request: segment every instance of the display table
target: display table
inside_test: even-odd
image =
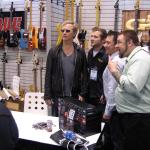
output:
[[[57,143],[55,143],[51,138],[50,140],[50,135],[54,133],[59,130],[59,126],[58,117],[46,116],[41,115],[37,114],[27,113],[21,112],[11,111],[14,118],[17,124],[19,131],[19,139],[30,141],[41,143],[53,145],[56,145],[57,147]],[[52,132],[49,132],[44,129],[43,130],[32,128],[33,124],[35,124],[39,122],[47,122],[47,120],[52,120],[52,121],[54,125],[52,127]],[[95,134],[95,135],[90,136],[85,139],[88,141],[89,141],[89,145],[96,143],[97,140],[99,136],[99,134]]]

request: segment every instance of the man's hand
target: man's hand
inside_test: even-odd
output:
[[[109,56],[108,67],[109,70],[112,74],[118,70],[117,67],[117,63],[112,61],[110,57]]]
[[[109,56],[108,68],[109,70],[112,74],[118,83],[119,83],[120,77],[121,77],[121,73],[118,68],[117,62],[113,62]]]
[[[50,99],[46,100],[45,99],[45,103],[49,106],[53,105],[54,102]]]
[[[106,121],[110,121],[111,116],[110,116],[103,114],[103,120]]]
[[[84,101],[84,98],[83,97],[79,95],[78,99],[80,100],[78,101],[82,101],[80,102]]]

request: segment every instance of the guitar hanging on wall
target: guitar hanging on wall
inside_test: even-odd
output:
[[[13,14],[15,11],[15,9],[13,7],[13,2],[11,2],[10,15],[10,21],[9,19],[10,23],[10,29],[11,30],[7,31],[7,46],[10,47],[17,47],[18,45],[18,40],[17,33],[18,35],[17,31],[14,31],[13,28],[13,23],[12,25],[13,21]]]
[[[6,87],[5,78],[6,65],[5,65],[8,61],[7,56],[7,52],[5,50],[3,53],[2,60],[1,58],[3,65],[3,82],[2,83],[3,87]]]
[[[79,28],[79,29],[75,38],[74,37],[74,42],[78,44],[81,48],[85,48],[85,43],[86,37],[85,39],[87,31],[85,29],[81,29],[81,24],[82,20],[81,22],[82,16],[82,9],[83,3],[82,5],[82,0],[80,0],[80,3],[79,0],[76,0],[76,23],[78,24]]]
[[[33,25],[32,27],[32,1],[34,0],[30,0],[30,9],[29,7],[30,15],[30,21],[28,31],[29,36],[28,37],[28,49],[29,51],[33,51],[33,49],[38,48],[37,30]]]
[[[46,28],[42,28],[43,14],[43,13],[45,10],[44,6],[42,5],[44,4],[41,0],[40,5],[40,28],[38,30],[38,48],[41,50],[46,50]]]
[[[135,16],[134,29],[137,34],[138,32],[139,21],[138,21],[140,13],[139,7],[140,3],[140,0],[136,0],[135,7]]]
[[[33,74],[33,84],[29,86],[29,90],[32,92],[38,92],[37,83],[37,73],[39,62],[39,57],[37,51],[38,50],[33,50],[32,63],[33,61],[33,70],[32,68]]]
[[[117,0],[114,6],[115,10],[115,14],[114,27],[114,31],[117,31],[118,33],[118,24],[119,10],[119,0]]]
[[[24,29],[21,29],[20,32],[20,48],[23,49],[27,49],[28,47],[28,38],[27,25],[27,18],[28,6],[28,2],[29,1],[25,0],[25,8],[24,21]]]
[[[17,55],[16,61],[17,65],[17,75],[20,79],[21,73],[21,66],[20,65],[22,64],[22,60],[20,52],[20,50],[19,48]],[[22,88],[19,82],[19,95],[22,99],[23,98],[25,94],[25,90],[23,89]],[[20,81],[20,80],[19,79],[19,81]]]

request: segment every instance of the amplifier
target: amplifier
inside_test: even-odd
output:
[[[58,100],[59,121],[59,128],[65,130],[71,130],[77,133],[79,133],[83,135],[84,136],[89,136],[89,135],[97,133],[101,131],[101,113],[96,110],[96,107],[90,104],[83,102],[80,101],[76,99],[70,98],[63,98]]]

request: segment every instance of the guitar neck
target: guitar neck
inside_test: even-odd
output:
[[[13,18],[13,13],[14,9],[13,6],[13,2],[11,2],[10,15],[10,35],[13,31],[13,24],[12,26]]]
[[[17,64],[17,76],[20,77],[20,64]]]
[[[134,28],[135,32],[139,32],[138,31],[139,21],[138,23],[139,16],[140,12],[139,14],[139,9],[138,9],[136,10],[135,11],[135,17]]]
[[[77,5],[76,8],[76,23],[79,24],[79,5]]]
[[[81,24],[82,20],[82,8],[83,4],[82,6],[82,0],[80,0],[79,11],[79,18],[78,22],[79,26],[79,30],[81,30],[82,22]]]
[[[115,15],[114,19],[115,17],[114,24],[114,31],[117,31],[118,33],[118,20],[119,6],[119,0],[117,0],[114,6],[115,10]]]
[[[3,64],[3,87],[7,86],[5,84],[5,73],[6,67],[5,69],[6,66],[4,65],[6,65],[4,61]]]
[[[29,30],[31,33],[32,29],[32,0],[30,0],[30,19]]]
[[[34,92],[35,92],[39,91],[37,89],[37,69],[33,69],[33,82]]]
[[[97,0],[96,11],[96,26],[99,27],[100,23],[100,0]]]
[[[71,3],[71,20],[74,21],[74,0],[72,0]]]
[[[136,33],[138,32],[138,28],[139,22],[138,21],[140,13],[139,8],[139,6],[140,0],[136,0],[135,7],[135,16],[134,29]]]
[[[65,11],[65,18],[63,19],[67,20],[69,17],[69,0],[66,0],[65,2],[66,6]]]

